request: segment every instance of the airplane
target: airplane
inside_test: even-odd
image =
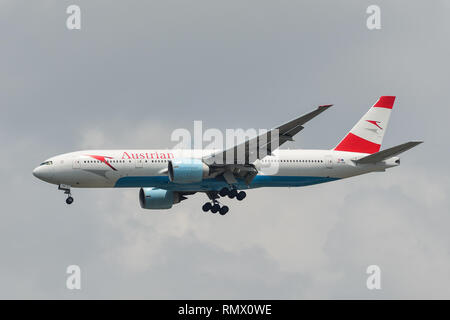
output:
[[[305,124],[333,105],[321,105],[314,110],[255,137],[236,144],[231,148],[220,150],[89,150],[78,151],[55,156],[46,160],[33,170],[33,175],[46,182],[58,185],[58,189],[67,194],[66,203],[71,205],[74,200],[71,194],[71,188],[139,188],[139,202],[142,209],[169,209],[196,193],[205,193],[209,199],[202,207],[203,211],[225,215],[229,210],[228,206],[221,204],[219,199],[226,197],[240,201],[246,197],[246,190],[265,187],[300,187],[335,181],[372,172],[382,172],[389,168],[401,165],[398,155],[418,145],[424,141],[411,141],[380,151],[381,146],[396,96],[381,96],[378,100],[337,145],[331,150],[278,149],[287,141],[293,141],[293,137],[303,129]]]

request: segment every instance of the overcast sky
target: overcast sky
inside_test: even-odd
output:
[[[2,0],[0,4],[0,132],[2,137],[0,252],[0,298],[445,298],[450,299],[450,225],[448,149],[450,26],[448,1],[284,1],[264,0],[120,1]],[[169,211],[145,211],[139,207],[138,189],[73,190],[75,204],[66,206],[62,192],[32,176],[32,169],[49,156],[87,148],[171,148],[170,135],[175,128],[192,129],[194,120],[202,120],[205,128],[270,128],[323,104],[334,103],[334,107],[309,123],[289,148],[332,148],[381,95],[397,96],[383,148],[413,140],[425,140],[424,144],[402,155],[402,166],[387,171],[305,188],[262,189],[250,191],[245,201],[225,200],[231,211],[224,217],[200,211],[206,195],[198,194]],[[70,291],[65,288],[67,265],[78,264],[82,271],[82,291]],[[381,266],[383,290],[371,291],[366,288],[366,267],[372,264]],[[72,3],[81,6],[82,30],[70,31],[66,28],[66,7]],[[371,3],[380,5],[382,30],[371,31],[366,28],[366,9]]]

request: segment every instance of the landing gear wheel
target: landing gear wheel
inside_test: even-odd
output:
[[[219,191],[219,195],[222,197],[223,197],[229,194],[229,189],[225,187],[223,188]]]
[[[237,196],[238,193],[236,189],[233,189],[229,191],[228,196],[231,200],[232,199]]]
[[[72,204],[74,200],[73,197],[69,196],[66,200],[66,204],[70,205],[71,204]]]
[[[202,206],[202,210],[205,212],[209,211],[210,209],[211,211],[212,205],[210,202],[208,202],[206,203]]]
[[[74,200],[72,196],[71,197],[71,193],[70,186],[68,185],[67,185],[62,184],[58,185],[58,190],[61,190],[65,192],[63,193],[67,195],[66,201],[67,206],[68,205],[72,204]]]
[[[240,201],[241,201],[246,197],[246,193],[243,191],[241,191],[237,194],[236,199]]]
[[[211,212],[215,214],[216,213],[220,210],[220,205],[216,203],[216,204],[213,205],[211,209]]]
[[[229,210],[228,206],[224,206],[220,208],[219,212],[221,215],[225,215]]]

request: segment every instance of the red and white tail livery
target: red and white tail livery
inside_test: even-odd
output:
[[[369,110],[350,131],[334,149],[337,151],[343,151],[372,154],[377,152],[380,150],[383,138],[387,128],[390,116],[395,100],[395,96],[382,96]]]

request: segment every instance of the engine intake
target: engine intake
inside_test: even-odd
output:
[[[181,194],[177,192],[162,189],[154,188],[141,188],[139,194],[139,200],[141,208],[146,209],[169,209],[175,204],[180,202],[183,198]]]
[[[209,176],[209,167],[199,159],[176,159],[168,162],[168,173],[170,181],[176,183],[193,183],[202,181],[203,178]]]

